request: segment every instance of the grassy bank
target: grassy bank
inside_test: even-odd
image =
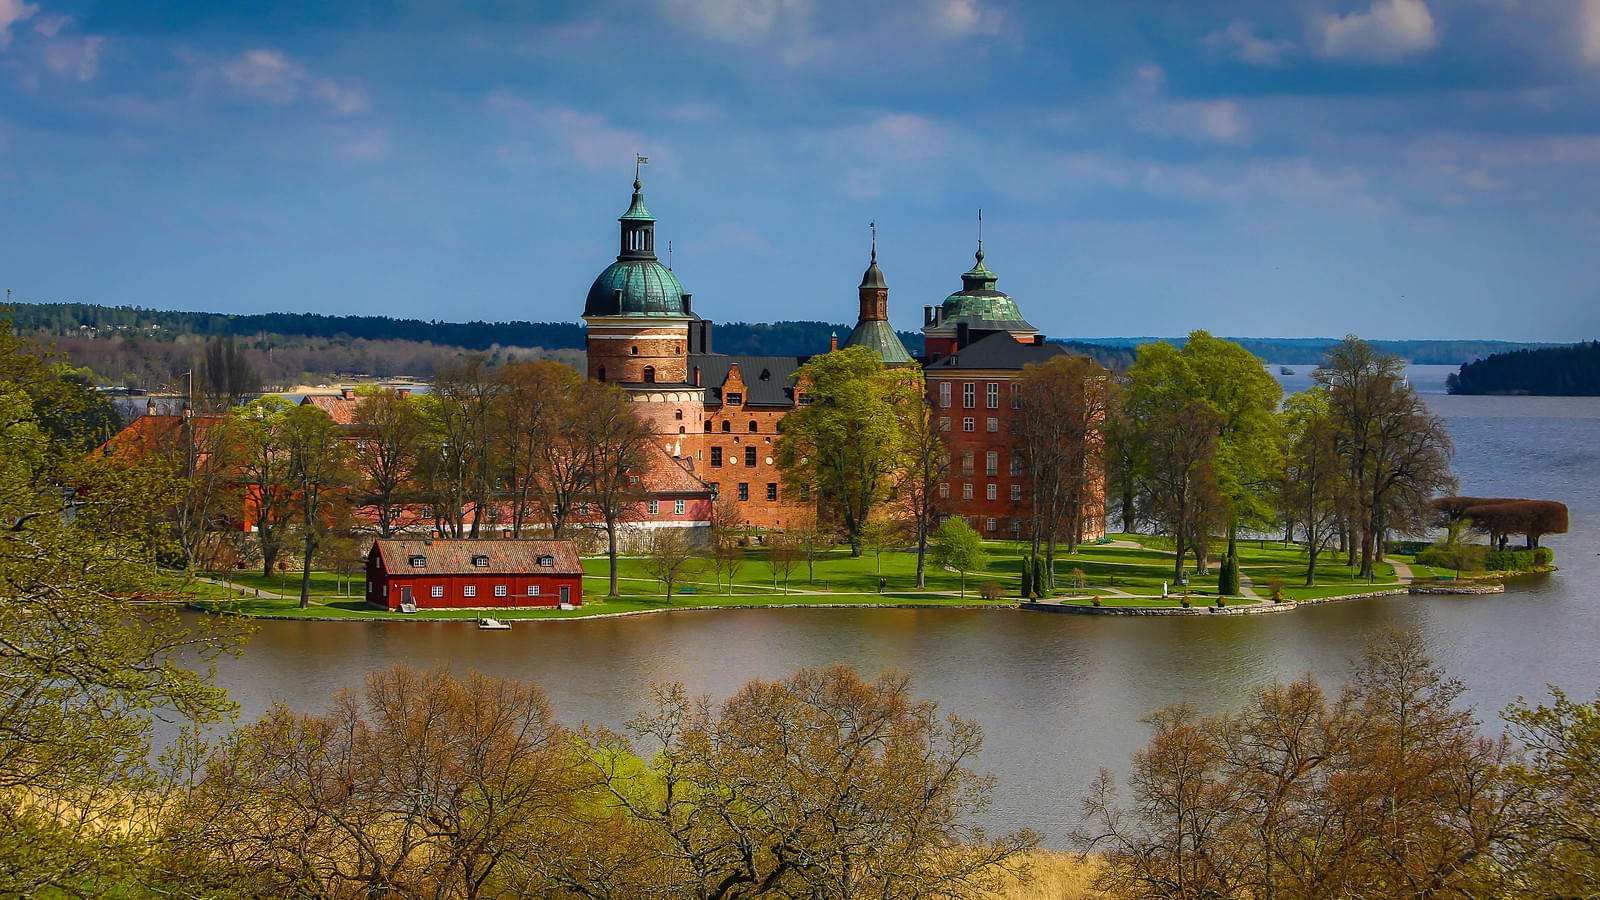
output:
[[[650,573],[644,557],[621,557],[617,595],[609,597],[608,560],[602,556],[584,558],[584,606],[576,610],[497,610],[493,615],[515,619],[569,618],[692,607],[906,604],[933,606],[1007,606],[1018,601],[1026,547],[1011,542],[987,541],[988,563],[965,576],[927,563],[925,589],[916,589],[914,550],[867,551],[861,558],[851,558],[847,549],[835,548],[817,554],[809,564],[802,559],[787,569],[764,548],[750,548],[732,576],[699,562],[676,584],[670,599]],[[1085,598],[1098,597],[1107,606],[1179,606],[1181,589],[1173,582],[1172,553],[1161,548],[1161,539],[1115,534],[1116,544],[1086,544],[1077,554],[1059,554],[1055,565],[1059,593]],[[398,616],[364,604],[365,579],[314,571],[311,609],[298,609],[299,576],[291,571],[266,577],[257,572],[231,572],[218,575],[248,592],[231,606],[242,614],[358,618]],[[1303,587],[1308,557],[1301,546],[1262,542],[1240,544],[1241,569],[1261,598],[1270,597],[1270,581],[1281,578],[1287,599],[1321,599],[1398,586],[1393,566],[1380,564],[1371,583],[1325,554],[1318,567],[1318,586]],[[1186,571],[1190,602],[1208,606],[1217,598],[1217,565],[1206,576],[1195,575],[1192,565]],[[408,619],[474,619],[482,610],[437,610],[408,615]],[[998,584],[1005,600],[981,601],[980,586],[986,582]],[[1228,599],[1229,605],[1256,601],[1243,596]]]

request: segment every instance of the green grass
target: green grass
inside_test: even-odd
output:
[[[279,574],[264,577],[258,570],[242,570],[214,573],[203,573],[208,577],[220,579],[255,590],[298,596],[301,583],[301,570],[297,567],[292,567]],[[365,581],[363,574],[348,578],[331,572],[314,570],[311,574],[311,596],[330,598],[346,596],[357,598],[364,597]]]
[[[787,594],[780,576],[775,580],[767,549],[751,548],[729,587],[704,563],[697,563],[676,583],[671,606],[722,607],[848,603],[916,603],[934,606],[981,604],[978,587],[987,580],[999,583],[1009,598],[995,605],[1015,604],[1027,547],[1008,541],[984,542],[989,561],[981,571],[967,573],[965,597],[960,596],[962,576],[927,562],[925,589],[915,587],[915,551],[869,551],[857,559],[841,547],[819,554],[810,567],[802,559],[790,570]],[[1173,582],[1172,557],[1155,549],[1088,544],[1075,554],[1058,553],[1055,569],[1059,590],[1098,595],[1106,606],[1177,606],[1180,592]],[[1241,567],[1263,599],[1269,595],[1269,578],[1282,578],[1287,599],[1323,598],[1395,586],[1393,566],[1379,564],[1372,585],[1327,555],[1319,562],[1317,587],[1303,588],[1307,559],[1303,548],[1276,543],[1240,542]],[[250,589],[288,595],[283,599],[249,596],[235,607],[242,613],[281,615],[312,615],[357,618],[395,615],[362,603],[364,579],[351,578],[346,598],[343,578],[327,572],[312,573],[312,609],[298,610],[298,572],[263,578],[259,573],[238,572],[225,577]],[[649,575],[644,557],[619,557],[618,595],[600,604],[609,590],[608,559],[598,556],[583,559],[585,606],[577,610],[515,610],[497,614],[509,618],[559,618],[667,608],[660,583]],[[1192,600],[1197,606],[1214,602],[1217,590],[1217,560],[1208,576],[1195,576],[1192,562],[1185,570]],[[472,610],[443,610],[414,614],[406,618],[471,619],[481,614]],[[1069,588],[1075,568],[1084,574],[1084,586]],[[1137,542],[1151,539],[1117,535]],[[1159,598],[1164,584],[1171,596]],[[1241,597],[1229,603],[1251,602]],[[879,594],[880,577],[886,585]]]

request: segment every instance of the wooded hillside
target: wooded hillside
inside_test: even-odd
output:
[[[1600,396],[1600,341],[1570,346],[1520,350],[1494,354],[1484,359],[1462,365],[1459,373],[1450,375],[1447,384],[1449,392],[1455,394],[1523,394],[1561,396]]]

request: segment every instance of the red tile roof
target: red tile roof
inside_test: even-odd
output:
[[[340,394],[307,394],[301,401],[301,405],[313,405],[323,410],[337,424],[347,426],[354,424],[354,411],[362,398]]]
[[[390,575],[416,574],[423,575],[502,574],[511,575],[581,575],[583,571],[579,558],[571,542],[567,540],[400,540],[380,539],[374,543]],[[472,559],[477,556],[487,557],[487,566],[475,566]],[[409,561],[412,556],[422,556],[424,565],[413,567]],[[553,566],[539,566],[539,557],[552,557]]]
[[[684,462],[670,455],[666,449],[654,440],[649,443],[652,449],[649,468],[643,473],[644,488],[652,494],[708,494],[712,491],[708,484],[693,474]]]
[[[105,441],[97,450],[101,455],[127,461],[142,458],[154,453],[172,452],[178,449],[183,436],[184,418],[179,415],[150,415],[142,415]],[[217,414],[203,414],[192,417],[192,423],[197,433],[201,434],[221,424],[225,417]]]

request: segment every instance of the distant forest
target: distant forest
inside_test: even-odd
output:
[[[1486,358],[1462,365],[1460,371],[1448,377],[1447,388],[1451,394],[1521,394],[1563,396],[1600,396],[1600,341],[1577,345],[1518,350],[1490,355]]]
[[[1551,344],[1480,340],[1368,340],[1370,344],[1382,351],[1392,353],[1413,364],[1438,365],[1459,365],[1497,353],[1556,346]],[[1227,337],[1226,339],[1239,344],[1261,359],[1275,364],[1306,365],[1319,365],[1326,350],[1339,343],[1338,339],[1324,338],[1264,339],[1258,338]],[[1108,347],[1132,347],[1162,339],[1153,337],[1099,339],[1093,343]],[[1165,338],[1176,345],[1183,344],[1183,338]]]
[[[19,333],[50,339],[75,365],[92,370],[98,382],[148,390],[170,389],[189,369],[203,342],[217,335],[234,335],[270,388],[357,375],[430,377],[439,366],[470,353],[484,353],[492,364],[515,359],[554,358],[582,368],[585,330],[577,323],[487,322],[451,323],[369,316],[333,316],[293,313],[235,315],[78,304],[15,304],[12,308],[13,328]],[[811,355],[826,351],[834,334],[843,340],[852,328],[848,325],[816,321],[790,321],[771,323],[718,323],[713,331],[712,351],[732,355]],[[1135,357],[1133,349],[1062,341],[1070,350],[1094,357],[1115,371],[1125,370]],[[922,334],[902,331],[899,336],[913,355],[922,352]]]

